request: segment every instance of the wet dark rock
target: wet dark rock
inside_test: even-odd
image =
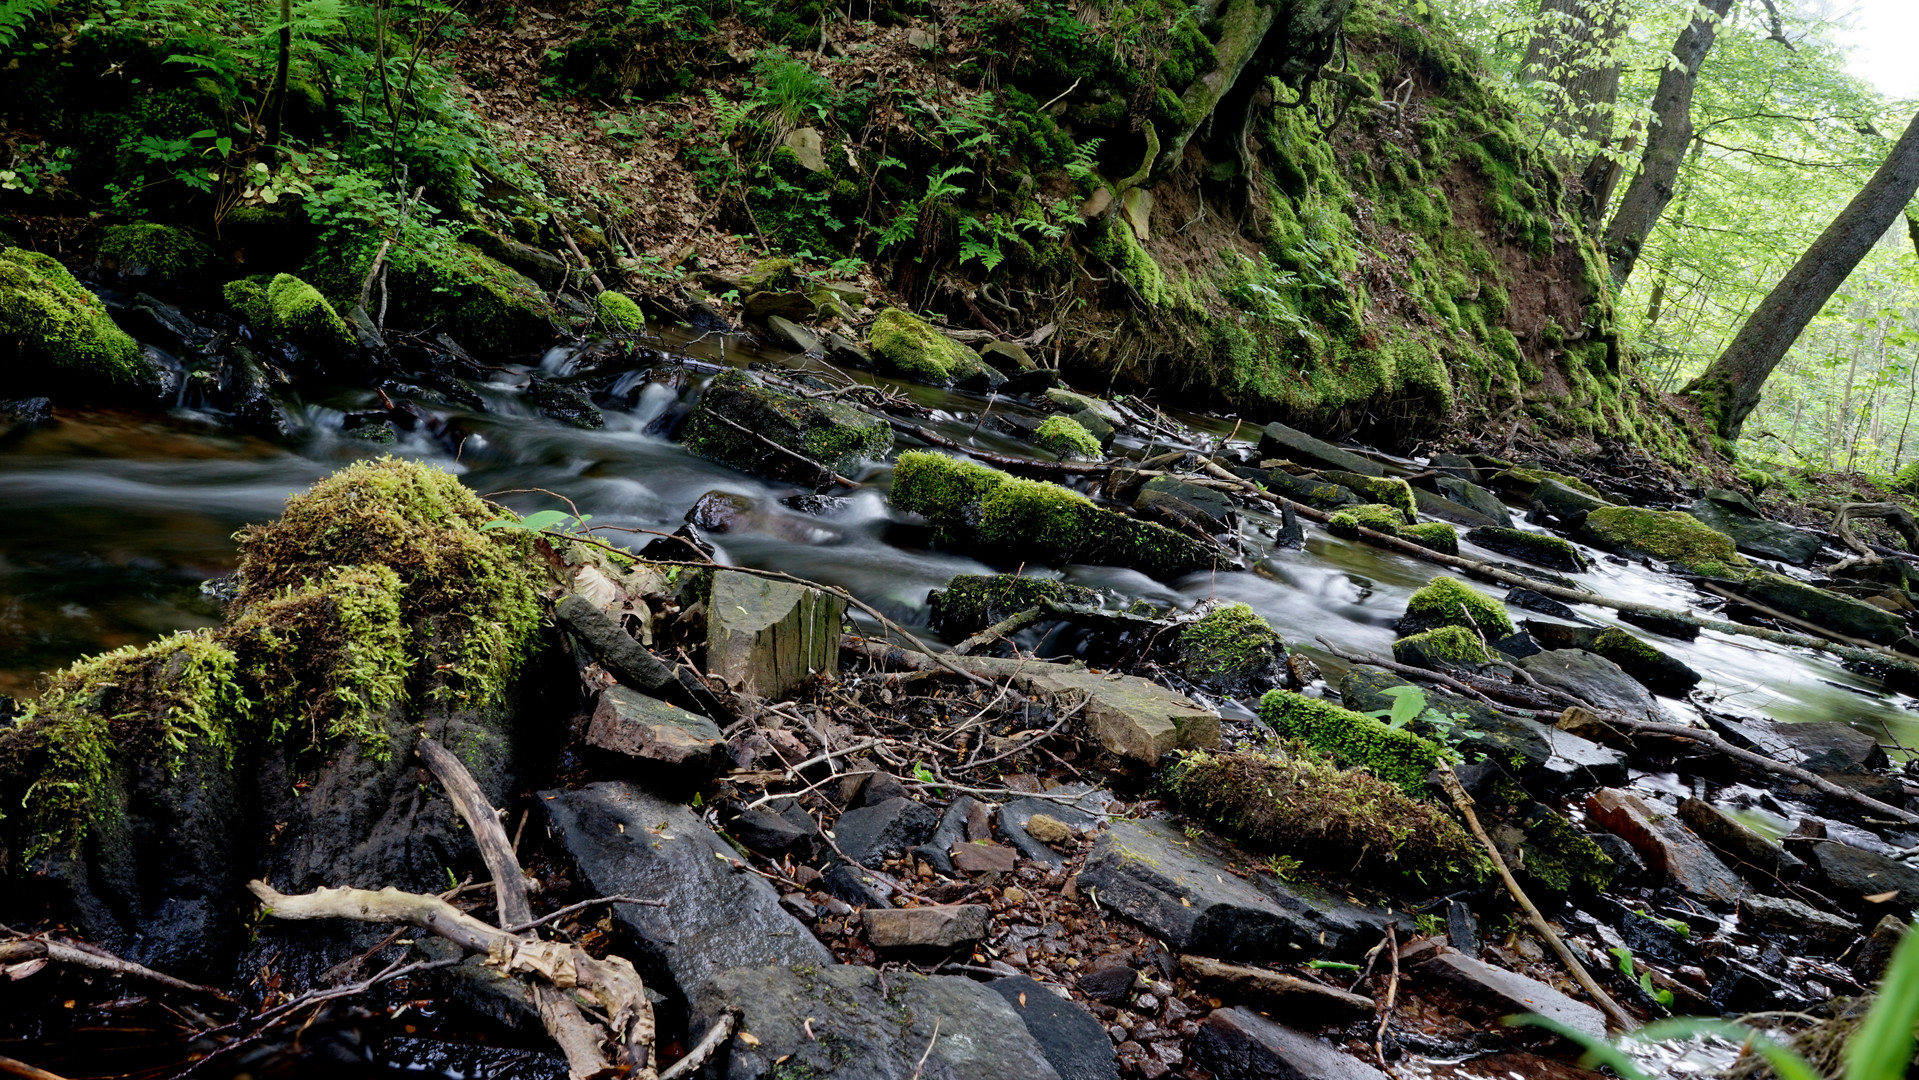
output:
[[[1614,709],[1634,716],[1659,718],[1662,711],[1645,688],[1611,661],[1597,655],[1580,650],[1567,649],[1547,651],[1520,661],[1517,664],[1541,684],[1573,695],[1601,709]]]
[[[1617,614],[1621,621],[1669,638],[1686,641],[1695,640],[1700,632],[1697,625],[1659,614],[1639,611],[1622,611]]]
[[[1114,1005],[1123,1005],[1131,1001],[1134,991],[1142,985],[1142,978],[1127,955],[1120,954],[1101,957],[1078,976],[1076,984],[1081,993],[1094,1000]]]
[[[1611,504],[1604,500],[1573,488],[1557,480],[1548,478],[1541,481],[1533,490],[1530,496],[1532,504],[1543,508],[1554,517],[1569,523],[1581,519],[1591,511]]]
[[[928,836],[938,824],[938,816],[932,809],[905,797],[894,797],[878,804],[852,809],[841,815],[833,829],[833,836],[840,850],[848,858],[867,867],[876,868],[887,858],[902,856]]]
[[[1728,742],[1742,749],[1755,751],[1821,774],[1832,776],[1875,772],[1886,768],[1889,760],[1876,737],[1839,721],[1814,721],[1783,723],[1759,717],[1735,719],[1709,714],[1705,717],[1712,729]]]
[[[764,386],[745,373],[729,370],[715,377],[706,388],[681,434],[688,451],[746,472],[803,485],[822,485],[828,471],[843,475],[857,470],[862,460],[883,454],[893,443],[889,423],[841,402],[812,400]]]
[[[1527,620],[1524,627],[1548,650],[1582,650],[1609,660],[1652,693],[1682,699],[1702,677],[1687,665],[1637,637],[1615,628],[1576,626]]]
[[[1298,476],[1278,468],[1268,470],[1246,469],[1238,470],[1239,474],[1264,485],[1275,494],[1290,501],[1323,510],[1334,510],[1346,506],[1363,504],[1368,501],[1348,488],[1315,475]]]
[[[779,500],[781,504],[800,513],[824,517],[829,517],[843,512],[851,503],[844,497],[824,495],[813,493],[802,493],[783,497]]]
[[[1738,960],[1729,960],[1725,969],[1712,986],[1709,996],[1714,1006],[1722,1012],[1730,1014],[1742,1014],[1791,1006],[1792,1000],[1785,984],[1780,980],[1753,966]]]
[[[770,335],[779,343],[801,353],[818,354],[823,352],[822,342],[815,334],[788,318],[776,314],[768,316],[765,320]]]
[[[960,636],[973,634],[1018,613],[1049,601],[1065,604],[1098,605],[1101,596],[1095,590],[1046,578],[1007,574],[989,575],[959,575],[951,579],[944,590],[933,590],[927,597],[929,623],[942,634]]]
[[[1112,1043],[1102,1025],[1082,1006],[1053,992],[1048,987],[1024,975],[994,980],[986,987],[1003,997],[1020,1017],[1048,1060],[1062,1080],[1118,1080],[1119,1073]]]
[[[1102,449],[1110,449],[1117,432],[1114,425],[1098,413],[1088,408],[1070,414],[1070,418],[1080,425],[1089,434],[1098,441]]]
[[[536,376],[530,380],[526,392],[527,399],[549,418],[584,429],[604,428],[604,416],[585,393],[576,388],[555,383]]]
[[[702,537],[697,527],[687,522],[669,536],[656,538],[643,547],[638,553],[642,559],[680,561],[710,559],[715,552],[715,548]]]
[[[1746,890],[1739,880],[1683,822],[1661,805],[1646,802],[1632,792],[1616,789],[1602,789],[1588,797],[1585,806],[1589,818],[1598,826],[1623,838],[1633,846],[1651,871],[1681,891],[1722,909],[1730,908]]]
[[[1676,928],[1638,911],[1622,907],[1617,925],[1623,940],[1635,956],[1668,965],[1697,964],[1700,958],[1691,925],[1687,924],[1688,932],[1683,934]]]
[[[1583,561],[1570,543],[1558,537],[1514,528],[1489,527],[1471,529],[1464,539],[1480,547],[1552,569],[1568,572],[1578,572],[1585,569]]]
[[[1336,469],[1373,477],[1381,477],[1387,474],[1382,466],[1370,459],[1350,452],[1275,421],[1262,430],[1258,452],[1262,459],[1283,459],[1314,467]]]
[[[1180,958],[1181,968],[1203,992],[1233,1003],[1245,1003],[1264,1011],[1311,1023],[1346,1023],[1373,1015],[1376,1003],[1370,998],[1298,977],[1264,969],[1231,964],[1205,957],[1186,955]]]
[[[782,815],[758,808],[743,811],[730,827],[731,834],[749,849],[769,856],[800,855],[810,854],[815,842],[812,832]]]
[[[817,309],[815,302],[803,293],[795,291],[758,291],[746,295],[741,302],[741,316],[743,323],[766,324],[771,316],[778,316],[794,322],[802,322],[813,318]]]
[[[1602,893],[1612,885],[1614,865],[1595,841],[1556,809],[1528,798],[1526,792],[1510,784],[1495,784],[1490,798],[1485,799],[1489,817],[1497,815],[1489,830],[1513,872],[1521,878],[1530,894],[1549,899],[1567,897],[1582,898]]]
[[[1867,936],[1853,962],[1853,974],[1864,984],[1870,985],[1880,979],[1896,948],[1908,930],[1908,923],[1897,916],[1888,914],[1882,917]]]
[[[1014,396],[1042,396],[1045,391],[1060,386],[1060,381],[1056,370],[1042,367],[1031,370],[1008,374],[1007,381],[999,388],[1001,393]]]
[[[1679,804],[1680,815],[1692,830],[1735,869],[1757,883],[1796,880],[1805,869],[1805,863],[1775,842],[1749,828],[1711,804],[1696,798],[1688,798]]]
[[[1464,1015],[1491,1022],[1507,1015],[1537,1013],[1593,1037],[1605,1036],[1605,1018],[1597,1009],[1573,999],[1543,983],[1447,949],[1416,967],[1416,977],[1422,985],[1438,990]]]
[[[1888,645],[1900,640],[1906,633],[1904,620],[1898,615],[1862,601],[1771,573],[1753,573],[1733,590],[1759,603],[1840,634]]]
[[[967,825],[974,808],[985,806],[968,795],[959,795],[946,807],[930,837],[911,851],[913,857],[927,863],[942,873],[951,874],[957,870],[950,853],[954,846],[967,840]]]
[[[1467,902],[1452,899],[1447,906],[1447,934],[1450,945],[1467,957],[1478,958],[1482,948],[1482,941],[1478,921]]]
[[[1614,878],[1616,884],[1622,885],[1637,883],[1645,879],[1649,871],[1635,848],[1623,838],[1611,833],[1601,832],[1593,837],[1594,841],[1613,862],[1615,869]]]
[[[1708,489],[1702,498],[1694,501],[1688,509],[1693,516],[1714,530],[1732,538],[1738,551],[1761,558],[1773,559],[1802,567],[1810,564],[1822,547],[1822,541],[1813,533],[1764,518],[1745,496],[1722,489]]]
[[[1919,869],[1885,856],[1835,841],[1807,844],[1808,861],[1825,883],[1825,891],[1842,902],[1874,914],[1890,911],[1909,911],[1919,904]]]
[[[1448,475],[1439,477],[1436,482],[1441,494],[1454,503],[1462,505],[1479,515],[1488,519],[1488,524],[1500,527],[1511,527],[1510,512],[1504,503],[1494,493],[1467,480]]]
[[[826,872],[821,883],[827,892],[853,906],[863,908],[891,908],[892,889],[870,873],[853,864],[837,863]]]
[[[1421,519],[1434,519],[1468,527],[1503,525],[1504,519],[1490,517],[1470,507],[1419,487],[1413,487],[1413,494],[1416,508]]]
[[[1435,470],[1447,476],[1476,484],[1481,478],[1480,472],[1469,458],[1462,455],[1450,453],[1434,454],[1430,460],[1430,466]]]
[[[50,424],[53,418],[51,399],[46,397],[0,400],[0,438],[34,427]]]
[[[753,499],[745,495],[717,490],[704,493],[685,514],[684,520],[709,533],[722,534],[750,523],[754,507]]]
[[[1843,952],[1859,935],[1860,927],[1850,920],[1815,908],[1797,900],[1753,894],[1741,899],[1738,908],[1741,927],[1750,933],[1775,942],[1784,936],[1802,940],[1804,950],[1808,955],[1835,956]]]
[[[1033,816],[1046,816],[1062,822],[1078,831],[1097,827],[1101,819],[1092,811],[1109,801],[1109,796],[1081,785],[1070,785],[1055,790],[1054,795],[1079,796],[1075,803],[1031,798],[1017,799],[1003,805],[998,811],[997,826],[1000,837],[1015,847],[1022,857],[1053,867],[1063,865],[1060,855],[1026,831],[1026,826]]]
[[[1538,641],[1528,632],[1520,631],[1489,642],[1490,647],[1497,652],[1513,660],[1523,659],[1544,651]]]
[[[1221,858],[1189,840],[1170,823],[1158,819],[1117,821],[1101,834],[1077,881],[1080,892],[1096,888],[1101,906],[1125,915],[1163,940],[1177,952],[1190,952],[1241,962],[1298,961],[1322,954],[1352,955],[1372,946],[1383,931],[1384,916],[1312,890],[1288,888],[1262,876],[1255,885],[1230,873]]]
[[[858,787],[848,807],[857,808],[877,805],[895,798],[903,798],[908,796],[905,786],[897,777],[885,772],[875,772],[866,778]]]
[[[986,936],[990,911],[986,906],[977,904],[868,910],[862,917],[866,940],[876,949],[907,950],[948,950],[972,945]]]
[[[1192,1045],[1193,1058],[1219,1080],[1386,1080],[1386,1074],[1314,1036],[1280,1025],[1246,1008],[1215,1009],[1200,1026],[1200,1033]]]
[[[1570,621],[1578,621],[1580,617],[1570,606],[1530,589],[1520,588],[1512,588],[1504,599],[1507,605],[1524,609]]]
[[[834,361],[861,368],[869,368],[873,366],[871,357],[862,345],[837,332],[829,332],[826,336],[824,344],[826,355]]]
[[[969,1080],[1057,1080],[1059,1075],[1015,1008],[994,989],[959,976],[935,976],[827,963],[743,968],[725,973],[694,997],[689,1008],[691,1029],[704,1032],[726,1009],[739,1009],[739,1030],[753,1035],[752,1042],[735,1036],[714,1075],[730,1080],[762,1080],[775,1075],[840,1080],[911,1080],[916,1076]]]
[[[682,994],[702,993],[728,969],[772,963],[829,966],[833,958],[812,934],[780,905],[778,893],[764,877],[732,870],[733,848],[703,825],[694,811],[623,782],[601,782],[573,791],[543,791],[540,798],[559,840],[578,868],[580,882],[595,895],[634,895],[664,900],[665,907],[614,906],[614,914],[636,944],[634,959],[649,982],[664,973]]]
[[[1225,531],[1226,523],[1234,519],[1236,515],[1234,503],[1220,491],[1184,482],[1172,477],[1161,476],[1151,478],[1142,486],[1140,499],[1144,500],[1150,492],[1173,497],[1201,511],[1214,526],[1210,531],[1217,532]]]

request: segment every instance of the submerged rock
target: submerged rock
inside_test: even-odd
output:
[[[1170,529],[1098,507],[1078,493],[1056,485],[1014,477],[998,470],[936,453],[914,451],[900,455],[894,474],[892,501],[897,508],[917,513],[931,521],[942,539],[992,550],[998,558],[1054,563],[1081,562],[1125,566],[1162,578],[1232,563],[1230,556]]]
[[[0,339],[16,357],[7,393],[25,396],[45,394],[62,401],[110,402],[117,398],[143,400],[152,396],[160,385],[139,344],[113,323],[103,304],[52,257],[11,247],[0,250]]]
[[[747,472],[809,486],[824,484],[828,472],[845,474],[857,471],[862,460],[879,457],[893,444],[889,423],[844,403],[815,401],[766,387],[743,372],[726,371],[712,379],[684,428],[683,439],[688,451]]]
[[[1781,575],[1762,571],[1747,575],[1734,587],[1737,592],[1759,603],[1840,634],[1886,645],[1895,644],[1907,635],[1905,620],[1897,614],[1841,594],[1796,581]]]
[[[527,397],[546,417],[583,429],[599,429],[605,426],[604,416],[587,395],[577,388],[534,377],[528,382]]]

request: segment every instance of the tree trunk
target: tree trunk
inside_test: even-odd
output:
[[[1694,395],[1730,451],[1743,423],[1758,402],[1765,381],[1807,325],[1876,242],[1890,229],[1919,187],[1919,116],[1915,116],[1884,162],[1857,196],[1840,212],[1746,320],[1729,347],[1684,391]]]
[[[1732,0],[1700,0],[1701,15],[1694,18],[1676,40],[1672,53],[1677,63],[1663,70],[1652,104],[1653,119],[1639,168],[1606,230],[1603,246],[1610,261],[1614,284],[1623,288],[1647,236],[1672,198],[1683,154],[1694,138],[1690,111],[1697,74],[1715,38],[1717,24],[1725,16]]]
[[[1622,68],[1612,53],[1626,26],[1620,0],[1540,0],[1538,18],[1520,71],[1523,80],[1551,82],[1560,88],[1565,98],[1551,125],[1569,138],[1596,143],[1606,141],[1611,129],[1612,107],[1616,102]]]
[[[280,25],[278,33],[278,53],[275,74],[270,95],[269,118],[265,141],[267,163],[270,169],[277,165],[279,144],[281,139],[289,73],[292,30],[291,0],[280,0]]]
[[[1585,223],[1588,232],[1596,237],[1600,235],[1617,184],[1624,171],[1624,162],[1603,151],[1594,156],[1582,174],[1580,180],[1580,191],[1577,202],[1580,219]],[[1642,121],[1634,120],[1620,146],[1621,155],[1627,154],[1637,147],[1642,130]]]
[[[1669,287],[1674,259],[1674,247],[1678,238],[1678,230],[1684,228],[1686,207],[1691,190],[1689,186],[1679,192],[1675,214],[1675,235],[1661,250],[1654,284],[1649,299],[1646,318],[1646,330],[1649,334],[1662,314],[1663,302]],[[1688,156],[1688,166],[1696,166],[1703,149],[1703,139],[1694,138],[1692,150]]]

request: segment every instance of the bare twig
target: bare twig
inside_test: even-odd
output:
[[[737,1013],[729,1010],[717,1019],[702,1038],[687,1055],[660,1074],[659,1080],[679,1080],[691,1076],[705,1064],[730,1037],[737,1024]]]

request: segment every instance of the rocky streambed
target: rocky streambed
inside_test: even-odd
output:
[[[713,1076],[1556,1076],[1574,1068],[1575,1046],[1498,1020],[1530,1011],[1598,1036],[1609,1019],[1502,883],[1461,804],[1621,1022],[1678,1014],[1757,1015],[1788,1033],[1870,988],[1919,896],[1904,747],[1913,744],[1901,558],[1865,562],[1836,582],[1807,569],[1844,556],[1821,535],[1766,522],[1739,492],[1608,489],[1604,472],[1474,453],[1405,460],[1304,435],[1074,393],[1041,368],[959,390],[883,379],[803,355],[685,338],[561,345],[540,358],[473,358],[451,343],[395,343],[363,385],[270,343],[262,378],[182,378],[166,411],[16,410],[0,450],[8,692],[6,890],[8,1055],[66,1075],[431,1070],[450,1076],[583,1073],[554,1049],[550,979],[389,924],[263,919],[254,878],[284,898],[328,887],[402,888],[506,928],[513,881],[554,921],[522,935],[632,965],[657,1029],[645,1067],[702,1055]],[[195,358],[182,371],[239,371],[232,334],[147,297],[108,297],[152,347]],[[446,774],[428,766],[422,739],[452,750],[520,865],[504,878]],[[74,941],[226,993],[226,1000],[74,959]],[[1649,1067],[1681,1072],[1732,1064],[1736,1045],[1643,1049]],[[128,650],[38,682],[83,652]],[[621,1023],[601,1000],[585,1022]]]

